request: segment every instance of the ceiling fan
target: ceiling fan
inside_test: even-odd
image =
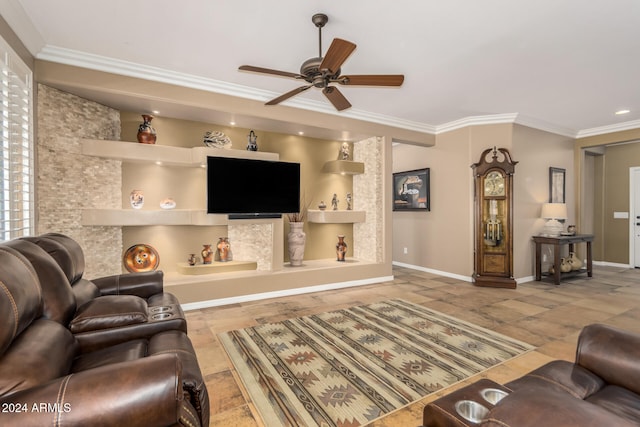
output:
[[[293,78],[306,81],[308,84],[299,87],[267,102],[266,105],[276,105],[313,87],[322,89],[323,93],[339,112],[352,106],[338,88],[332,85],[336,83],[349,86],[401,86],[404,80],[404,75],[341,75],[341,66],[356,48],[355,44],[336,37],[332,42],[324,57],[322,57],[322,29],[328,21],[327,15],[319,13],[312,16],[312,21],[319,30],[319,55],[303,62],[299,74],[247,65],[240,66],[238,70],[255,72]]]

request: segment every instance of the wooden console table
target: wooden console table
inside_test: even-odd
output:
[[[587,251],[587,258],[586,267],[572,274],[587,272],[588,277],[592,277],[592,242],[595,236],[586,234],[578,234],[571,236],[560,236],[556,237],[544,236],[532,236],[536,246],[535,255],[536,261],[535,269],[536,281],[542,280],[541,262],[541,246],[544,244],[552,245],[554,253],[553,265],[555,266],[553,277],[555,285],[559,285],[562,275],[569,275],[572,273],[561,273],[560,269],[561,249],[561,245],[569,245],[569,252],[574,252],[574,245],[578,243],[586,243]]]

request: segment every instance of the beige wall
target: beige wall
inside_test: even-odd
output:
[[[614,212],[628,212],[631,216],[630,197],[630,184],[629,171],[631,167],[640,167],[640,143],[607,146],[605,150],[603,172],[604,182],[603,207],[602,212],[603,228],[604,232],[602,237],[605,257],[604,261],[625,264],[629,263],[629,242],[630,236],[629,219],[613,219]]]
[[[613,219],[613,212],[630,212],[629,201],[629,168],[640,165],[640,128],[577,139],[575,144],[574,151],[574,159],[576,166],[576,175],[578,180],[585,185],[581,185],[581,193],[576,203],[579,207],[592,196],[594,199],[593,226],[596,239],[594,246],[594,260],[617,264],[629,265],[629,219]],[[584,177],[589,170],[590,162],[593,162],[594,177],[592,181]],[[592,158],[586,155],[584,151],[596,149],[601,154]],[[582,223],[582,218],[578,217],[578,224]]]
[[[517,125],[506,124],[470,127],[438,135],[435,147],[427,148],[403,144],[395,146],[393,150],[393,172],[429,167],[431,180],[431,212],[393,212],[393,261],[468,277],[473,273],[473,179],[470,165],[478,161],[482,151],[493,146],[509,149],[517,164],[514,177],[514,274],[516,278],[527,278],[533,275],[533,248],[531,236],[540,232],[545,222],[539,218],[541,204],[548,201],[548,175],[550,166],[567,169],[567,202],[569,206],[569,223],[575,219],[573,204],[574,185],[573,180],[573,143],[572,139]],[[403,254],[405,246],[409,254]]]

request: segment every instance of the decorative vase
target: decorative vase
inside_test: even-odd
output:
[[[130,203],[132,208],[135,209],[140,209],[143,207],[144,203],[144,195],[142,191],[140,190],[132,190],[130,194]]]
[[[142,115],[144,121],[139,127],[137,135],[137,139],[139,143],[148,144],[155,144],[157,137],[156,130],[152,127],[150,123],[155,116],[149,115]]]
[[[338,235],[338,242],[336,245],[337,261],[342,262],[344,262],[347,249],[347,245],[344,241],[345,236],[343,235]]]
[[[197,260],[196,255],[191,253],[187,261],[190,266],[194,266],[196,264]]]
[[[570,262],[565,258],[561,258],[560,271],[564,273],[569,272],[572,270],[572,267]]]
[[[247,151],[258,151],[257,140],[257,136],[253,130],[251,130],[249,136],[248,134],[248,138]]]
[[[220,237],[218,242],[217,245],[218,254],[218,258],[220,262],[225,262],[229,261],[229,259],[230,245],[227,237]]]
[[[306,239],[306,235],[303,230],[304,222],[290,222],[290,230],[288,234],[288,246],[290,265],[293,266],[301,266],[303,262]]]
[[[583,264],[581,260],[576,256],[575,252],[570,252],[568,262],[569,262],[571,266],[571,270],[575,271],[580,270]]]
[[[324,201],[321,201],[318,206],[318,209],[322,211],[324,211],[325,210],[327,206]]]
[[[204,244],[201,253],[203,261],[203,264],[211,264],[214,252],[211,248],[211,244]]]

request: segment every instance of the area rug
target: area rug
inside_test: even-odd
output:
[[[266,426],[360,426],[432,393],[532,349],[530,345],[455,318],[400,299],[399,298],[222,333],[219,337],[250,397]]]

